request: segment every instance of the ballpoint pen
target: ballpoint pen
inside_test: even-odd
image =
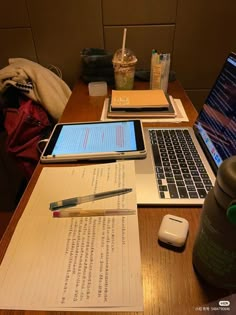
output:
[[[117,196],[119,195],[128,193],[132,191],[132,188],[121,188],[123,189],[118,189],[94,194],[88,195],[66,199],[63,200],[50,203],[50,210],[54,211],[55,210],[63,208],[72,207],[82,203],[93,201],[100,199],[108,198],[110,197]]]
[[[83,209],[71,210],[67,210],[63,209],[61,210],[57,210],[53,211],[53,217],[56,218],[75,217],[82,217],[101,216],[114,216],[119,215],[117,216],[126,215],[133,215],[137,212],[135,210],[129,209],[93,209],[87,210]]]

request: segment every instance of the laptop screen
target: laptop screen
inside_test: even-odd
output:
[[[213,169],[216,171],[222,162],[227,158],[233,155],[236,155],[236,53],[231,53],[227,58],[225,63],[213,87],[210,92],[198,117],[194,125],[197,130],[198,137],[204,148],[207,152],[213,162]]]

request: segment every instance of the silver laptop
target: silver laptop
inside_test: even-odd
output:
[[[216,173],[222,161],[231,156],[236,154],[236,53],[230,53],[214,85],[209,94],[197,119],[192,128],[144,128],[145,137],[147,149],[147,158],[143,160],[136,160],[136,167],[137,199],[138,204],[153,205],[202,205],[206,195],[214,184]]]

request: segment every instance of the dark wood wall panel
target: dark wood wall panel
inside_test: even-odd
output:
[[[210,89],[193,89],[195,90],[188,89],[187,92],[188,95],[191,100],[194,104],[194,105],[198,112],[199,111],[200,111],[206,99],[208,94],[210,91]]]
[[[7,1],[1,0],[0,7],[0,28],[6,28],[25,27],[29,27],[30,25],[27,10],[26,0],[15,0]]]
[[[210,89],[220,70],[226,57],[230,51],[236,50],[235,30],[236,10],[236,0],[223,1],[206,0],[179,0],[178,5],[174,43],[173,60],[172,67],[176,70],[178,79],[181,81],[186,90],[195,90],[195,97],[197,97],[197,90],[202,95],[202,89]]]
[[[26,58],[35,61],[37,61],[36,53],[32,36],[32,32],[30,28],[0,28],[0,38],[1,42],[0,57],[0,69],[8,65],[8,59],[18,57]]]
[[[175,23],[176,17],[177,0],[127,0],[112,1],[110,0],[102,0],[103,8],[103,19],[104,25],[133,25],[156,24]]]
[[[89,0],[84,1],[70,0],[49,0],[32,1],[28,0],[28,7],[29,13],[38,59],[41,64],[45,66],[52,64],[60,68],[63,74],[63,78],[71,87],[78,78],[80,63],[80,51],[85,47],[103,47],[103,31],[101,5],[101,0],[97,1]]]

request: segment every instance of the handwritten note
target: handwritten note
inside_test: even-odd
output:
[[[70,218],[53,218],[51,212],[48,208],[51,201],[80,195],[125,187],[134,188],[131,193],[86,203],[82,205],[88,209],[109,209],[115,207],[121,209],[136,209],[135,192],[135,177],[133,160],[121,162],[79,167],[45,167],[42,172],[23,214],[18,224],[5,256],[0,267],[0,307],[5,309],[46,310],[89,310],[97,311],[108,310],[115,311],[120,310],[141,311],[143,307],[140,253],[137,215]]]

